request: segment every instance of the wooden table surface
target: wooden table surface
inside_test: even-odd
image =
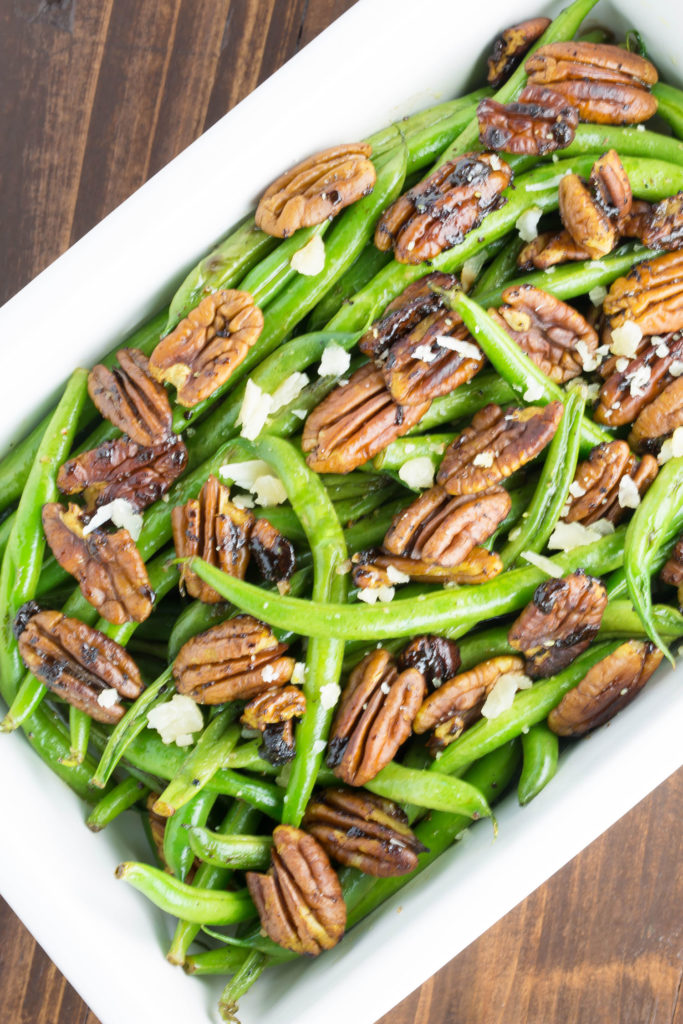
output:
[[[0,0],[0,220],[4,253],[0,303],[13,294],[346,9],[352,0]],[[683,772],[679,772],[547,883],[382,1020],[386,1024],[683,1024],[683,875],[681,871]],[[0,1019],[11,1024],[97,1024],[96,1019],[7,907],[0,900]]]

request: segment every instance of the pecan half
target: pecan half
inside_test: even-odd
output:
[[[177,403],[190,408],[211,395],[226,382],[236,367],[240,365],[260,335],[263,325],[263,315],[248,292],[224,290],[207,296],[178,325],[175,329],[161,340],[150,357],[149,370],[156,380],[174,385],[177,390]]]
[[[625,369],[618,370],[616,365],[622,365],[618,358],[610,359],[602,370],[607,376],[600,390],[599,402],[593,414],[598,422],[611,426],[620,426],[634,421],[640,412],[664,391],[675,379],[671,372],[672,365],[674,370],[683,365],[683,336],[678,332],[646,339],[639,347],[635,357],[626,361]]]
[[[397,664],[401,670],[409,667],[417,669],[425,678],[427,685],[431,687],[440,686],[442,682],[453,677],[456,673],[461,663],[459,648],[455,642],[444,637],[433,635],[422,635],[414,638],[401,653]]]
[[[532,600],[515,621],[508,632],[508,640],[511,646],[525,655],[527,674],[533,678],[542,678],[556,674],[567,666],[586,649],[598,631],[607,600],[606,590],[601,581],[587,575],[580,569],[564,578],[548,580],[537,587]]]
[[[362,353],[382,363],[385,352],[390,348],[393,343],[412,331],[421,320],[433,313],[445,309],[443,297],[435,289],[449,290],[458,286],[458,279],[456,275],[434,272],[411,283],[386,308],[382,317],[376,320],[360,339],[357,345]]]
[[[603,311],[607,319],[607,327],[611,330],[624,324],[627,320],[636,323],[645,335],[659,335],[683,329],[683,252],[678,251],[639,263],[626,275],[613,282],[603,304]]]
[[[571,261],[583,261],[589,259],[590,255],[585,249],[578,245],[566,229],[559,232],[550,231],[540,234],[528,244],[522,248],[517,257],[517,264],[520,269],[528,270],[535,269],[544,270],[556,265]]]
[[[254,519],[249,536],[249,548],[261,575],[270,582],[282,582],[290,579],[296,567],[296,560],[294,548],[291,542],[286,538],[267,520],[263,518]]]
[[[588,458],[578,465],[570,493],[568,510],[563,517],[567,522],[577,522],[588,525],[604,518],[616,524],[623,518],[626,510],[619,502],[619,488],[622,479],[627,476],[632,480],[642,497],[658,473],[657,461],[651,456],[647,455],[639,462],[631,452],[625,441],[617,440],[600,444],[592,449]]]
[[[410,577],[412,581],[457,584],[473,584],[486,582],[502,572],[503,566],[499,554],[476,545],[458,565],[448,566],[415,558],[386,554],[380,551],[372,550],[357,553],[352,556],[353,570],[352,577],[355,585],[362,589],[376,589],[394,586],[392,570]]]
[[[323,848],[314,837],[292,826],[280,825],[274,829],[270,871],[266,874],[246,872],[247,887],[258,911],[263,930],[278,945],[299,954],[317,955],[326,949],[332,948],[343,935],[346,923],[346,909],[339,881]]]
[[[586,42],[554,42],[541,47],[526,60],[525,67],[530,83],[543,83],[562,93],[579,111],[582,120],[602,124],[629,124],[642,122],[653,116],[657,109],[657,99],[648,92],[648,88],[658,80],[657,71],[650,62],[636,54],[616,46]]]
[[[523,58],[531,47],[550,25],[550,19],[538,17],[523,22],[510,27],[505,30],[495,39],[491,53],[487,60],[487,80],[491,86],[497,89],[503,84],[521,62]]]
[[[678,588],[678,600],[679,606],[683,606],[683,535],[676,542],[669,558],[661,571],[660,578],[665,583]]]
[[[437,482],[453,495],[473,494],[491,488],[536,457],[552,439],[562,416],[563,405],[553,401],[544,407],[530,406],[523,408],[511,408],[504,412],[499,406],[492,404],[479,411],[474,417],[471,423],[447,449],[437,475]]]
[[[513,656],[502,656],[487,660],[463,673],[449,678],[423,702],[414,720],[413,729],[415,733],[422,734],[430,730],[434,730],[428,742],[428,748],[434,756],[460,736],[466,727],[478,719],[487,697],[501,676],[512,673],[524,674],[524,663],[521,658]]]
[[[65,462],[60,468],[57,480],[58,489],[68,495],[83,493],[88,513],[118,498],[124,499],[137,511],[143,510],[163,496],[183,471],[187,463],[187,450],[180,437],[173,435],[153,446],[143,446],[125,436],[110,440]]]
[[[621,237],[636,238],[643,240],[649,229],[652,218],[652,205],[647,201],[633,199],[629,214],[622,218],[619,225]]]
[[[468,232],[476,228],[487,213],[499,207],[505,201],[501,195],[512,179],[512,170],[494,154],[468,153],[442,165],[428,177],[408,191],[391,205],[380,218],[375,233],[375,245],[384,252],[393,246],[397,262],[415,264],[433,258],[442,251],[462,242]]]
[[[306,699],[301,690],[291,684],[280,688],[274,687],[254,696],[245,707],[240,720],[246,727],[260,731],[263,735],[263,741],[259,751],[260,756],[274,765],[279,766],[287,763],[294,757],[295,749],[293,719],[302,717],[306,709]]]
[[[637,223],[637,227],[641,230],[634,232],[648,247],[656,249],[677,250],[683,246],[683,190],[674,195],[665,198],[649,208],[649,214]]]
[[[268,187],[259,202],[255,215],[256,226],[273,237],[286,238],[299,228],[320,224],[357,200],[373,191],[376,179],[376,170],[370,158],[372,147],[366,143],[353,143],[334,147],[318,152],[281,175]]]
[[[424,697],[425,681],[421,673],[411,667],[399,673],[394,660],[388,651],[379,648],[367,655],[352,672],[342,694],[333,723],[328,746],[327,764],[341,780],[352,786],[362,786],[374,778],[383,767],[390,762],[403,742],[409,737],[413,719]]]
[[[254,520],[252,513],[245,509],[240,509],[229,501],[229,490],[211,475],[200,491],[198,498],[189,500],[184,506],[173,507],[171,517],[175,550],[180,559],[198,555],[209,563],[238,578],[244,579],[250,556],[249,536]],[[199,578],[186,564],[181,567],[181,585],[189,595],[206,603],[219,603],[224,599],[211,587]]]
[[[683,377],[678,377],[653,401],[641,411],[634,424],[628,439],[630,445],[638,452],[659,450],[661,443],[679,427],[683,425]]]
[[[125,709],[120,703],[100,704],[97,698],[106,690],[113,689],[122,697],[134,700],[140,695],[143,685],[137,666],[125,649],[101,632],[74,618],[69,618],[56,611],[39,611],[26,619],[19,610],[18,646],[23,661],[27,669],[50,689],[69,703],[99,722],[116,723],[123,717]]]
[[[84,536],[84,524],[79,515],[80,509],[73,504],[66,510],[58,503],[47,503],[42,510],[42,522],[48,543],[58,563],[78,581],[82,594],[97,610],[101,616],[116,624],[132,621],[142,622],[151,614],[155,595],[150,585],[145,565],[128,531],[123,528],[111,534],[97,529]]]
[[[510,153],[542,155],[571,145],[579,119],[578,111],[569,103],[564,95],[541,85],[533,84],[526,87],[515,102],[503,104],[488,96],[479,102],[477,109],[480,142],[486,149]]]
[[[370,363],[356,371],[346,385],[336,387],[309,415],[302,434],[302,450],[306,453],[309,466],[320,473],[348,473],[371,458],[398,437],[402,436],[419,421],[429,407],[429,402],[402,406],[394,402],[384,383],[382,374]]]
[[[132,348],[120,350],[117,355],[119,366],[111,369],[101,364],[95,366],[88,376],[88,392],[93,403],[101,414],[139,445],[151,446],[167,439],[172,434],[172,411],[165,389],[149,376],[149,360],[140,350]]]
[[[418,866],[418,854],[428,850],[416,837],[408,825],[407,817],[401,808],[392,801],[365,792],[361,793],[339,788],[328,788],[309,802],[301,826],[316,838],[331,858],[348,867],[354,867],[367,874],[379,877],[390,877],[408,874]]]
[[[289,645],[279,642],[266,624],[248,615],[238,615],[190,639],[180,650],[173,666],[173,674],[178,692],[188,695],[198,703],[214,705],[238,699],[249,699],[276,686],[282,686],[290,681],[295,662],[293,658],[284,656]]]
[[[555,383],[563,383],[580,375],[583,370],[583,360],[578,348],[580,342],[585,353],[593,354],[598,346],[598,334],[575,309],[548,293],[529,285],[506,288],[501,295],[505,304],[497,310],[489,310],[489,314],[499,323],[538,367]]]
[[[632,202],[630,183],[616,150],[611,150],[594,163],[588,184],[578,174],[568,174],[562,177],[559,186],[559,206],[562,223],[578,246],[586,250],[591,258],[598,259],[611,251],[617,243],[620,235],[620,221],[630,213]]]
[[[580,736],[610,720],[637,695],[661,662],[663,655],[652,643],[632,640],[621,645],[611,654],[593,666],[580,683],[566,694],[548,716],[548,724],[551,730],[561,736]]]

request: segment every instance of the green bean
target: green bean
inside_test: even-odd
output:
[[[521,806],[525,805],[535,798],[556,775],[559,751],[559,743],[558,736],[550,730],[545,722],[539,722],[522,735],[523,765],[518,785],[518,799]]]
[[[188,956],[183,963],[183,968],[188,975],[217,975],[232,974],[241,967],[245,959],[245,954],[243,949],[233,946],[226,946],[219,949],[208,950],[204,952]]]
[[[620,156],[645,157],[677,164],[683,163],[683,143],[672,137],[655,132],[620,126],[585,124],[581,124],[576,127],[574,141],[561,151],[563,158],[581,155],[587,152],[602,152],[614,148]]]
[[[569,487],[573,481],[578,459],[584,401],[580,391],[573,391],[567,399],[561,421],[549,447],[547,457],[532,501],[514,539],[509,539],[500,554],[505,567],[512,565],[526,549],[537,553],[543,550],[559,518],[569,493]]]
[[[683,139],[683,93],[678,89],[662,82],[656,82],[651,91],[656,97],[658,102],[657,113],[667,122],[678,139]]]
[[[333,502],[335,513],[340,523],[345,524],[353,522],[385,505],[387,501],[396,497],[402,492],[402,488],[393,483],[392,479],[387,479],[382,490],[370,490],[365,496]]]
[[[371,241],[352,265],[327,292],[312,310],[307,319],[307,329],[312,331],[321,329],[338,311],[344,304],[353,303],[354,294],[367,284],[392,258],[392,251],[379,251]]]
[[[195,745],[187,755],[179,771],[172,779],[156,801],[153,810],[166,818],[174,814],[204,788],[220,768],[239,740],[240,727],[234,723],[237,712],[233,704],[217,714],[200,735]]]
[[[509,239],[504,240],[504,245],[501,251],[492,261],[478,280],[470,294],[472,298],[479,302],[479,296],[484,295],[490,290],[498,288],[510,279],[517,267],[517,257],[526,243],[517,235]]]
[[[258,264],[240,283],[239,289],[250,293],[256,305],[265,308],[298,273],[291,265],[291,258],[315,236],[323,237],[330,225],[329,220],[313,226],[299,229],[290,237],[280,242],[276,249]]]
[[[349,554],[375,546],[381,542],[390,526],[395,515],[404,509],[412,499],[412,495],[406,494],[405,496],[388,503],[380,509],[348,526],[343,533]]]
[[[390,482],[386,475],[359,469],[346,474],[325,474],[321,479],[330,499],[334,502],[363,496],[370,491],[382,490]]]
[[[203,827],[195,826],[188,829],[188,841],[194,855],[204,862],[215,866],[229,868],[236,870],[255,870],[266,869],[270,862],[270,851],[272,847],[272,836],[234,835],[217,833]]]
[[[238,1001],[258,979],[263,971],[270,964],[271,959],[258,951],[254,950],[246,955],[241,966],[229,981],[224,990],[219,1001],[218,1007],[221,1018],[227,1024],[236,1020],[235,1014],[238,1007]]]
[[[522,518],[527,509],[536,489],[536,482],[532,477],[519,487],[512,488],[508,491],[510,499],[510,508],[507,514],[496,530],[487,540],[483,541],[482,546],[489,550],[493,550],[499,538],[508,533]]]
[[[70,706],[69,711],[70,737],[70,752],[64,763],[68,767],[81,764],[84,760],[88,750],[91,722],[90,715],[74,706]]]
[[[628,639],[645,638],[647,634],[639,615],[634,609],[632,603],[627,600],[621,600],[610,597],[603,616],[598,634],[599,638],[619,638]],[[668,605],[654,605],[651,612],[659,634],[667,639],[676,639],[683,636],[683,615],[676,609]]]
[[[218,796],[214,793],[205,790],[197,793],[166,821],[163,836],[163,860],[174,876],[182,881],[186,881],[188,873],[194,861],[194,854],[189,845],[188,836],[188,828],[198,825],[205,825]]]
[[[427,434],[400,438],[390,443],[385,449],[372,459],[370,464],[373,468],[386,473],[390,472],[400,474],[400,470],[404,463],[418,457],[428,457],[436,469],[440,464],[445,450],[455,437],[455,433],[444,433],[440,434]]]
[[[200,924],[227,925],[253,918],[256,912],[253,904],[246,890],[230,892],[214,892],[189,885],[161,870],[142,863],[128,861],[119,865],[114,873],[116,878],[126,881],[162,910],[177,917]]]
[[[490,658],[517,653],[508,642],[509,625],[499,625],[467,636],[459,645],[460,661],[459,671],[463,672]]]
[[[407,432],[407,437],[418,437],[436,427],[461,419],[470,417],[490,403],[505,405],[516,401],[515,393],[507,382],[494,372],[485,372],[479,374],[468,383],[461,385],[449,394],[435,399],[418,424]]]
[[[148,787],[132,777],[127,777],[97,802],[86,820],[87,827],[94,832],[98,832],[105,828],[113,820],[126,810],[133,806],[148,795],[149,791]]]

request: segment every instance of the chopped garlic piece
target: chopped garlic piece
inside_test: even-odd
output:
[[[481,710],[482,716],[490,720],[497,717],[512,707],[515,695],[518,689],[528,689],[533,685],[530,678],[521,672],[509,672],[501,675],[492,688]]]
[[[277,678],[277,673],[275,669],[272,664],[266,664],[263,668],[261,674],[262,678],[264,682],[272,682]]]
[[[548,548],[561,550],[566,552],[581,546],[594,543],[599,540],[603,534],[594,522],[589,528],[578,522],[567,523],[560,521],[556,526],[548,542]],[[597,522],[606,522],[602,520]]]
[[[255,502],[253,497],[249,494],[239,494],[231,498],[232,503],[237,507],[243,509],[251,509],[255,507]]]
[[[522,240],[526,242],[530,242],[538,236],[538,223],[542,215],[543,211],[538,205],[533,205],[524,211],[517,220],[515,226]]]
[[[192,734],[202,729],[204,724],[201,712],[197,705],[190,697],[176,693],[170,701],[153,708],[147,715],[147,722],[149,727],[156,730],[160,735],[163,743],[167,744],[174,743],[179,746],[189,746],[193,741]]]
[[[431,350],[431,345],[417,345],[413,352],[413,356],[416,360],[428,363],[433,362],[437,357],[437,353]]]
[[[105,688],[97,695],[97,703],[102,707],[106,709],[110,709],[117,705],[120,701],[120,696],[115,688]]]
[[[611,331],[611,338],[610,349],[613,354],[619,356],[625,356],[631,358],[636,355],[637,349],[641,341],[643,336],[641,328],[633,322],[628,320],[621,326],[616,328]]]
[[[683,427],[677,427],[674,431],[671,438],[665,440],[658,456],[658,462],[661,466],[672,458],[677,458],[683,456]]]
[[[418,489],[431,487],[433,483],[435,472],[435,467],[431,459],[427,456],[421,456],[406,461],[400,468],[398,472],[399,477],[408,487]]]
[[[320,688],[320,703],[323,709],[328,710],[332,709],[336,705],[342,690],[337,683],[327,683]]]
[[[295,372],[285,379],[271,396],[271,405],[270,412],[273,413],[288,405],[297,398],[309,382],[307,374],[299,372]]]
[[[244,397],[237,420],[237,425],[241,426],[241,436],[249,440],[255,440],[261,432],[272,409],[273,401],[272,396],[265,393],[252,379],[247,379]]]
[[[640,503],[640,493],[634,481],[629,475],[624,475],[620,481],[618,492],[618,502],[621,507],[634,509],[638,507]]]
[[[597,307],[602,305],[607,295],[607,289],[603,286],[598,285],[591,289],[588,294],[591,302],[593,306]]]
[[[473,459],[473,465],[484,468],[489,468],[493,465],[494,457],[492,452],[480,452]]]
[[[110,521],[117,527],[127,530],[134,542],[139,539],[143,524],[143,517],[126,499],[116,498],[112,501],[99,507],[88,523],[83,529],[84,536],[89,534],[102,525]]]
[[[481,349],[476,345],[470,342],[447,335],[437,335],[435,338],[437,345],[448,350],[456,352],[465,358],[476,360],[481,360],[482,354]]]
[[[315,276],[323,271],[325,264],[325,246],[322,237],[316,233],[301,249],[294,253],[290,261],[291,268],[304,276]]]
[[[223,479],[229,483],[233,483],[242,488],[250,490],[257,478],[265,473],[269,472],[269,464],[263,460],[255,460],[246,460],[242,462],[225,464],[219,468],[219,474]]]
[[[597,350],[593,352],[589,349],[587,344],[584,340],[579,340],[576,345],[576,350],[581,360],[583,371],[590,372],[596,369],[600,364],[601,358]]]
[[[474,283],[486,259],[486,250],[466,260],[462,267],[460,283],[463,290],[467,292]]]
[[[392,584],[410,583],[410,576],[394,567],[392,564],[387,567],[387,576]]]
[[[651,377],[651,367],[644,365],[638,368],[628,379],[630,393],[632,397],[643,397],[646,393],[646,386],[649,382]]]
[[[377,602],[379,594],[377,588],[371,587],[360,588],[357,595],[359,601],[372,605]]]
[[[388,603],[392,601],[395,595],[395,587],[391,586],[382,586],[377,589],[378,600],[383,603]]]
[[[269,506],[282,504],[287,498],[287,493],[285,488],[279,478],[270,474],[263,474],[256,479],[250,488],[251,492],[255,495],[256,504],[260,506]]]
[[[489,160],[491,168],[494,170],[500,170],[502,166],[502,162],[500,158],[496,153],[492,153]]]
[[[349,369],[351,358],[350,353],[334,341],[326,346],[323,352],[318,371],[319,376],[341,376]]]
[[[305,681],[306,667],[304,662],[295,662],[290,681],[291,684],[296,685],[302,685]]]
[[[668,372],[674,377],[678,377],[683,375],[683,360],[673,360],[668,369]]]
[[[574,480],[570,485],[568,490],[571,495],[576,498],[580,498],[586,494],[586,489],[580,485],[578,481]]]
[[[532,551],[522,551],[520,556],[529,563],[554,578],[560,578],[565,574],[560,566],[549,558],[538,554]]]
[[[545,394],[545,390],[542,384],[535,380],[531,380],[528,385],[527,389],[523,395],[524,401],[531,402],[538,400]]]

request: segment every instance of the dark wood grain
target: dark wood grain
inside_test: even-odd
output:
[[[0,302],[14,293],[347,8],[352,0],[0,0],[0,218],[4,254]],[[683,877],[681,869],[683,773],[678,773],[594,844],[381,1021],[386,1024],[683,1024]],[[93,1016],[8,908],[0,900],[0,1020],[9,1024],[98,1024]]]

